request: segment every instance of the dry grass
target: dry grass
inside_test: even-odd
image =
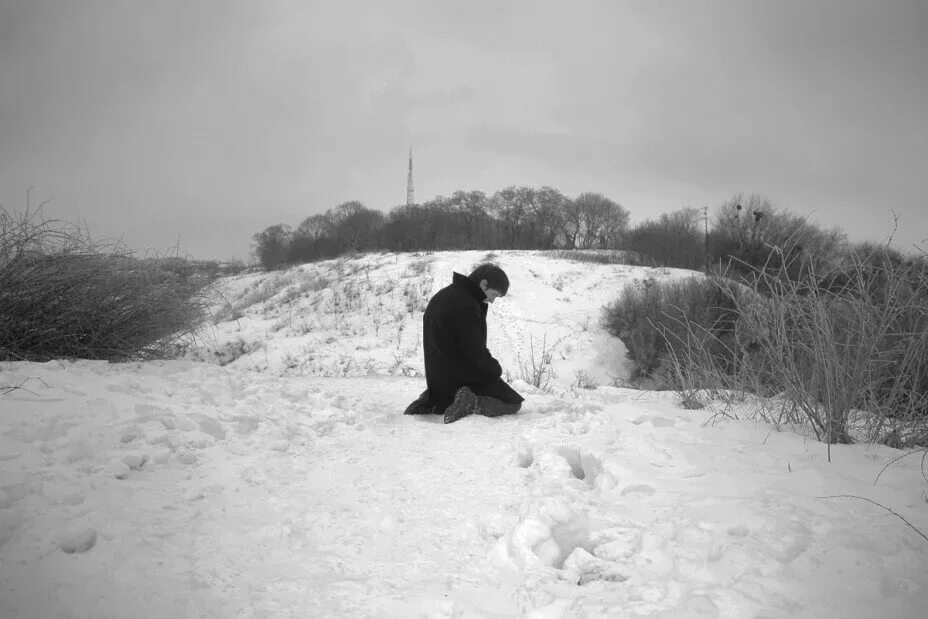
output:
[[[736,319],[733,303],[728,302],[728,297],[740,294],[736,286],[722,280],[708,280],[700,276],[691,278],[660,281],[648,278],[626,286],[615,301],[603,308],[602,323],[605,329],[625,342],[629,357],[635,364],[635,378],[648,377],[667,369],[668,361],[684,347],[690,355],[701,355],[713,364],[730,365],[731,354],[726,350],[733,336]]]
[[[630,264],[629,259],[628,252],[620,250],[550,250],[552,251],[541,252],[543,256],[555,259],[568,260],[578,262],[588,262],[600,264]]]
[[[38,361],[60,358],[78,358],[116,360],[161,358],[169,355],[174,343],[184,336],[195,332],[207,314],[207,304],[201,294],[211,280],[195,269],[179,268],[183,260],[158,258],[138,259],[119,242],[93,242],[85,231],[70,223],[43,219],[40,211],[28,211],[17,215],[0,208],[0,359]]]
[[[850,254],[841,265],[822,273],[806,267],[801,278],[789,277],[798,271],[778,255],[779,268],[740,266],[750,274],[739,283],[719,277],[667,282],[643,282],[625,289],[615,302],[604,309],[603,326],[624,341],[640,376],[656,376],[666,387],[677,389],[689,407],[700,407],[709,400],[755,402],[754,412],[774,424],[802,424],[811,428],[818,439],[830,444],[866,440],[902,447],[928,444],[928,272],[923,261],[900,262],[878,248],[868,255]]]
[[[520,355],[518,361],[520,372],[520,376],[525,382],[543,390],[547,389],[551,379],[554,375],[552,365],[553,351],[548,348],[545,335],[539,349],[535,344],[531,336],[529,343],[529,359],[522,359]]]
[[[855,436],[867,441],[881,441],[900,448],[928,442],[928,279],[923,265],[894,263],[869,257],[854,257],[840,268],[820,275],[812,271],[798,281],[783,277],[783,271],[753,270],[750,294],[732,294],[732,286],[720,288],[739,318],[734,339],[725,340],[700,325],[689,322],[673,332],[665,331],[676,385],[690,391],[707,388],[765,395],[760,408],[763,417],[778,423],[804,423],[813,429],[818,439],[828,443],[852,443]],[[713,347],[724,347],[724,355],[709,354]]]

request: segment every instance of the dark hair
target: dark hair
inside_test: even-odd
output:
[[[479,285],[481,280],[486,280],[488,287],[498,291],[504,296],[507,294],[510,285],[509,280],[505,272],[499,267],[490,263],[484,263],[477,266],[469,276],[470,280]]]

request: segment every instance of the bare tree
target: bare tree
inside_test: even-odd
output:
[[[334,241],[334,227],[331,210],[326,212],[313,215],[304,219],[297,228],[291,241],[288,254],[288,262],[293,263],[307,262],[335,252]]]
[[[335,208],[331,216],[340,252],[345,251],[366,251],[373,249],[377,234],[383,223],[384,217],[380,211],[369,209],[360,202],[356,201],[350,201],[342,204]]]
[[[615,244],[622,232],[627,229],[629,217],[628,211],[617,203],[599,193],[586,192],[581,194],[574,199],[572,207],[574,211],[568,219],[574,247],[585,249],[598,245],[603,248]]]
[[[291,227],[284,224],[277,224],[253,235],[253,254],[264,267],[269,269],[278,268],[286,262],[288,249],[293,233]]]
[[[492,206],[503,230],[503,241],[508,248],[517,248],[526,216],[532,202],[534,190],[527,187],[520,187],[510,186],[496,192],[491,199]]]
[[[559,191],[548,186],[544,186],[534,193],[531,210],[529,215],[531,222],[531,242],[533,247],[541,249],[552,249],[560,236],[564,234],[566,208],[569,200]]]
[[[568,200],[564,210],[564,229],[565,245],[567,249],[576,249],[581,238],[584,227],[584,218],[583,213],[576,200]]]
[[[417,250],[421,248],[422,240],[425,235],[425,210],[422,206],[403,204],[391,209],[381,233],[382,243],[386,243],[389,248],[395,251],[402,251]]]
[[[826,269],[833,266],[843,242],[843,235],[838,229],[825,230],[809,222],[806,218],[775,207],[771,200],[757,193],[745,194],[741,192],[735,194],[718,208],[710,241],[710,250],[714,259],[729,263],[736,267],[747,265],[757,268],[775,269],[795,280],[806,268]]]
[[[700,213],[697,209],[687,208],[667,214],[663,214],[655,220],[649,220],[639,223],[627,233],[625,248],[639,254],[646,263],[683,268],[697,268],[704,260],[703,234],[699,228]]]
[[[454,192],[450,200],[450,206],[459,216],[463,226],[464,236],[464,248],[475,248],[479,244],[486,244],[486,239],[480,235],[482,225],[488,217],[487,211],[488,203],[485,193],[481,191],[465,191],[459,190]]]

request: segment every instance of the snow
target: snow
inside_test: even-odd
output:
[[[235,318],[218,323],[194,348],[189,358],[283,376],[340,376],[391,375],[422,376],[423,368],[421,349],[421,315],[431,295],[450,283],[452,271],[467,273],[488,254],[474,251],[414,255],[376,254],[306,265],[283,273],[243,275],[227,279],[217,311],[235,309]],[[647,278],[693,276],[692,272],[676,269],[655,270],[637,267],[554,260],[538,252],[499,252],[499,258],[511,280],[510,294],[495,301],[488,345],[514,379],[522,377],[521,366],[530,365],[533,346],[539,359],[543,348],[552,353],[550,387],[566,389],[577,382],[577,372],[583,372],[584,384],[611,384],[628,376],[623,345],[599,327],[601,309],[626,283],[641,282]]]
[[[625,283],[689,273],[555,260],[530,252],[499,252],[497,259],[513,281],[510,294],[489,308],[490,347],[527,400],[519,415],[494,419],[470,416],[448,426],[435,417],[400,414],[423,388],[420,336],[422,300],[484,257],[480,251],[421,256],[383,254],[301,267],[284,273],[243,275],[224,282],[226,298],[234,304],[271,279],[278,294],[238,310],[240,317],[220,322],[182,360],[124,364],[84,361],[2,364],[0,385],[25,385],[0,397],[0,617],[336,616],[341,617],[922,617],[928,596],[928,542],[896,516],[864,500],[826,496],[857,495],[890,508],[923,532],[928,531],[928,505],[918,453],[885,467],[904,452],[876,445],[832,446],[830,464],[824,446],[798,431],[681,408],[673,393],[641,392],[620,387],[627,374],[622,346],[598,327],[599,310]],[[523,382],[519,368],[531,342],[548,345],[554,373],[545,391]],[[213,353],[238,340],[248,352],[231,359]],[[577,381],[578,370],[599,386],[585,390]]]

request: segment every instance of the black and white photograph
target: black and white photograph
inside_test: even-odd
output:
[[[907,0],[0,0],[0,617],[13,619],[100,618],[527,618],[915,619],[925,617],[928,600],[928,1]]]

